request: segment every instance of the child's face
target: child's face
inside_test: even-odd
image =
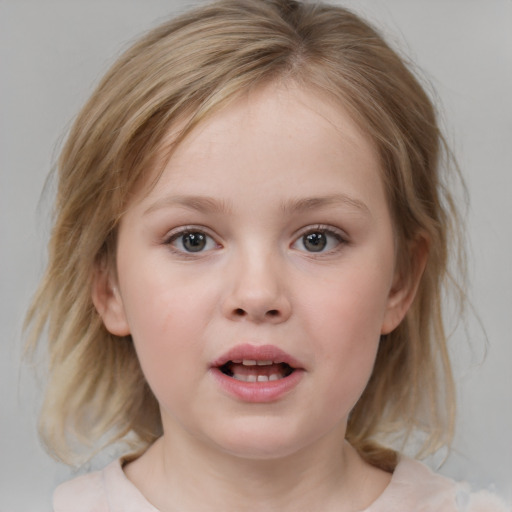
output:
[[[160,405],[165,437],[248,457],[279,457],[325,441],[341,442],[349,413],[364,389],[372,370],[381,334],[392,330],[404,315],[409,301],[396,280],[393,228],[374,147],[343,110],[313,94],[292,86],[259,90],[229,106],[198,127],[176,150],[156,186],[131,203],[120,225],[117,255],[117,283],[100,308],[107,327],[117,335],[131,334],[145,375]]]

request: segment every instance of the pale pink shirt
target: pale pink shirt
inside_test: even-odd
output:
[[[467,486],[436,474],[420,462],[408,458],[402,457],[394,472],[390,483],[379,498],[363,512],[512,512],[504,503],[495,496],[487,492],[470,493]],[[90,473],[59,485],[54,494],[54,512],[159,512],[128,479],[122,469],[121,463],[118,459],[101,471]]]

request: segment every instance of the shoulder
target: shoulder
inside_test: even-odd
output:
[[[158,512],[155,508],[146,500],[140,492],[128,479],[124,473],[120,460],[116,460],[100,471],[90,473],[61,484],[54,492],[53,501],[53,512]]]
[[[53,497],[53,508],[54,512],[68,512],[72,510],[76,512],[108,512],[109,509],[104,481],[104,470],[87,474],[66,482],[58,486],[54,492]]]
[[[411,510],[425,512],[511,512],[499,498],[487,492],[472,493],[468,485],[463,483],[459,483],[435,473],[422,463],[402,456],[388,487],[378,500],[366,512],[410,512]]]

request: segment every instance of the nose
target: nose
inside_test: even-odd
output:
[[[224,300],[223,309],[224,315],[232,321],[250,321],[254,323],[266,323],[277,324],[287,321],[291,314],[291,305],[286,288],[286,277],[283,270],[271,255],[267,256],[254,254],[242,258],[232,266],[229,292]]]

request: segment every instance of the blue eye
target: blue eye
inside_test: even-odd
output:
[[[312,253],[316,253],[329,252],[336,249],[340,244],[345,243],[345,239],[338,233],[332,230],[321,228],[316,228],[318,229],[311,230],[303,234],[300,238],[296,240],[292,246],[294,249],[303,250]]]
[[[197,253],[207,251],[215,248],[217,245],[213,238],[201,231],[187,230],[188,231],[183,231],[172,236],[167,243],[180,252],[191,253]]]

